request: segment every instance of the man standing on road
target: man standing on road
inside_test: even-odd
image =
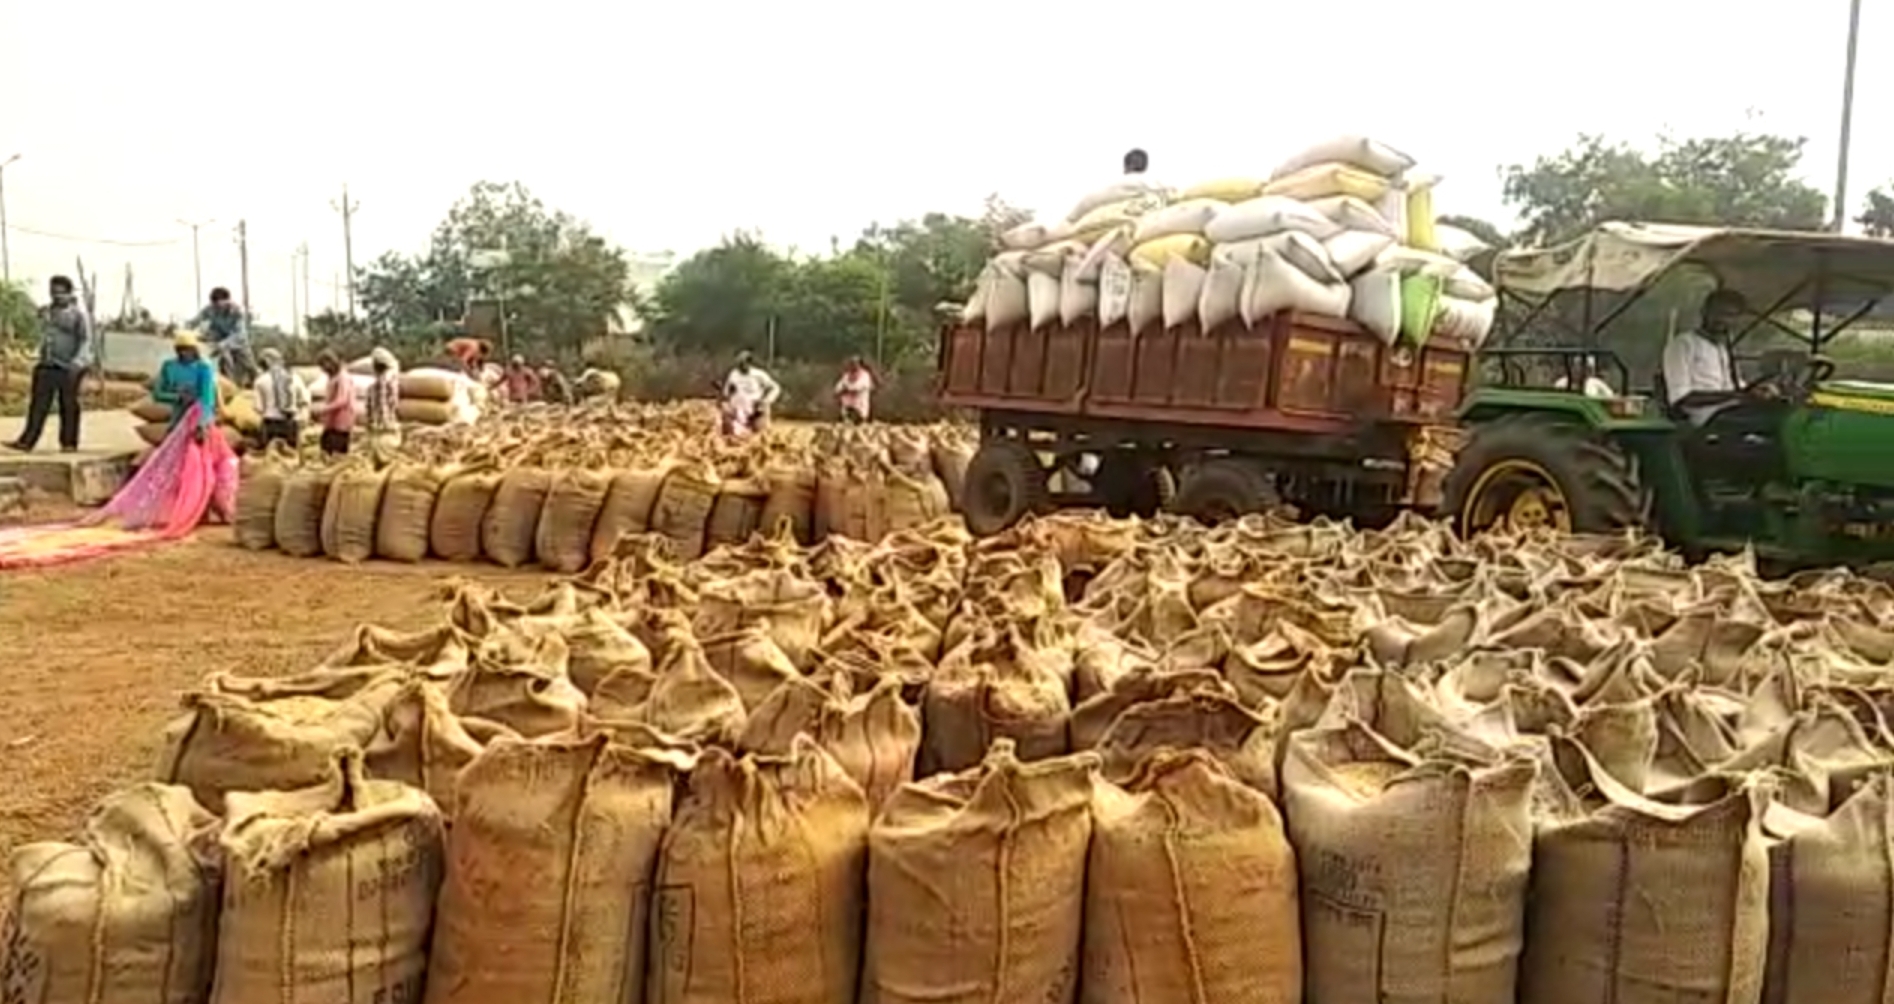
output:
[[[202,334],[218,357],[225,375],[241,387],[249,387],[258,375],[257,365],[251,355],[246,315],[243,308],[234,302],[228,288],[216,287],[211,292],[209,305],[200,312],[192,323]]]
[[[71,453],[79,449],[81,429],[80,382],[95,360],[94,331],[91,319],[76,298],[72,279],[56,275],[49,283],[50,304],[40,310],[41,335],[38,358],[31,377],[29,403],[24,429],[19,439],[9,444],[9,448],[30,453],[37,445],[47,419],[56,402],[59,413],[59,440],[61,452]]]

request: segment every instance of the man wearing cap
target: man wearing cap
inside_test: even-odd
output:
[[[80,445],[80,381],[95,359],[94,330],[90,317],[74,295],[74,282],[66,276],[54,276],[49,283],[50,304],[39,311],[41,334],[38,357],[32,373],[25,426],[19,439],[7,444],[13,449],[28,453],[36,447],[50,413],[57,403],[59,415],[58,441],[63,452],[75,452]]]

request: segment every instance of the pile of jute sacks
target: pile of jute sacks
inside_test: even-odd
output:
[[[1376,532],[1255,517],[1216,528],[1062,514],[976,543],[949,519],[870,542],[756,536],[685,563],[656,535],[626,537],[603,562],[522,600],[454,583],[435,626],[406,634],[366,626],[307,674],[271,680],[218,673],[187,698],[153,779],[106,798],[77,842],[33,844],[15,854],[5,982],[10,998],[52,1004],[151,1002],[874,1004],[1362,1004],[1634,1004],[1881,1001],[1891,974],[1894,587],[1836,571],[1765,582],[1741,559],[1688,567],[1644,540],[1507,536],[1465,542],[1416,519]]]
[[[274,452],[249,460],[242,471],[234,521],[236,539],[245,547],[354,562],[375,557],[409,563],[432,558],[574,572],[607,555],[620,536],[653,531],[669,539],[684,560],[787,523],[791,537],[809,544],[836,533],[870,541],[951,514],[973,447],[973,431],[956,427],[832,426],[775,429],[737,441],[713,435],[715,416],[702,404],[522,408],[466,425],[409,436],[394,464],[380,465],[365,455],[330,461]]]

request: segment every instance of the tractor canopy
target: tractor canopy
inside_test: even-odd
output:
[[[1666,224],[1613,222],[1602,224],[1584,237],[1553,247],[1511,250],[1495,256],[1494,282],[1502,293],[1533,310],[1571,293],[1587,298],[1586,316],[1591,328],[1603,327],[1667,276],[1690,268],[1707,274],[1719,287],[1739,293],[1761,320],[1802,311],[1811,319],[1808,333],[1789,332],[1818,346],[1894,296],[1894,241],[1834,234],[1705,227]]]

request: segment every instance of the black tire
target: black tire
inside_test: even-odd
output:
[[[1048,512],[1052,509],[1047,472],[1037,456],[1023,443],[1011,440],[992,440],[982,444],[968,464],[961,502],[963,515],[970,533],[983,537],[1000,533],[1029,516]]]
[[[1117,451],[1105,455],[1093,481],[1094,491],[1109,514],[1118,518],[1132,516],[1150,518],[1169,505],[1176,492],[1175,481],[1163,465],[1153,458],[1128,451]]]
[[[1208,525],[1252,513],[1262,512],[1280,504],[1280,497],[1270,477],[1256,463],[1232,458],[1216,458],[1192,466],[1185,471],[1170,510]]]
[[[1487,530],[1508,518],[1526,489],[1549,478],[1565,516],[1550,525],[1580,533],[1610,533],[1651,528],[1652,497],[1641,481],[1636,456],[1582,424],[1554,414],[1508,414],[1475,426],[1443,485],[1445,511],[1463,536]]]

